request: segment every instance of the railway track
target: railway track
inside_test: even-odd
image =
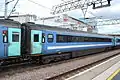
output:
[[[69,76],[78,72],[80,72],[93,66],[100,63],[101,62],[106,60],[118,54],[119,54],[120,50],[114,50],[110,52],[105,52],[97,54],[81,57],[73,59],[57,62],[44,65],[34,64],[25,64],[21,66],[10,68],[6,69],[5,67],[0,73],[0,80],[28,80],[32,79],[36,80],[45,79],[51,80],[58,79],[63,79],[69,77]]]
[[[112,56],[111,56],[96,62],[86,65],[82,67],[79,67],[77,68],[64,73],[57,75],[47,79],[48,80],[64,80],[76,74],[80,74],[79,73],[91,68],[94,66],[95,66],[103,62],[104,62],[113,57],[118,55],[120,54],[116,54]]]

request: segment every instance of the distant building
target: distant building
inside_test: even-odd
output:
[[[10,16],[10,19],[12,19],[16,21],[19,21],[20,23],[29,22],[35,22],[37,18],[37,16],[35,15],[25,14],[27,15],[18,15]],[[0,18],[4,18],[4,16],[0,16]]]
[[[16,21],[19,21],[20,23],[29,22],[34,22],[38,24],[42,24],[54,26],[64,28],[72,29],[73,30],[77,30],[90,32],[97,33],[94,26],[92,26],[82,21],[67,15],[68,14],[64,14],[59,16],[48,17],[44,18],[40,18],[35,15],[25,14],[27,15],[20,15],[14,16],[10,16],[10,19],[12,19]],[[0,18],[4,18],[4,16],[0,16]]]
[[[60,27],[64,28],[68,28],[74,30],[78,30],[83,31],[92,32],[96,33],[96,30],[94,30],[94,26],[92,26],[82,21],[67,15],[68,14],[62,14],[64,15],[50,17],[44,18],[40,18],[35,22],[38,23],[49,25]]]

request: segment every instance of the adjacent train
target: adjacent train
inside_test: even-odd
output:
[[[40,61],[48,63],[46,62],[50,62],[48,61],[63,59],[63,58],[67,59],[71,57],[75,57],[83,55],[90,54],[106,50],[115,48],[120,46],[120,38],[118,37],[105,35],[97,34],[90,33],[73,30],[67,29],[59,28],[52,26],[43,25],[31,23],[30,22],[21,24],[20,23],[15,21],[9,20],[0,19],[0,62],[2,63],[8,60],[20,59],[19,60],[26,58],[24,59],[37,60],[39,63]]]

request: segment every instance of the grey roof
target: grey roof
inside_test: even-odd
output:
[[[108,37],[114,38],[113,37],[113,36],[106,35],[102,34],[91,33],[82,31],[74,30],[63,28],[58,27],[54,26],[43,25],[39,24],[29,23],[24,23],[21,25],[29,27],[30,29],[41,30],[52,31],[56,32],[60,34],[72,34],[70,33],[74,34],[79,35],[80,33],[84,35],[89,36],[92,34],[94,36]]]
[[[0,19],[0,25],[10,27],[16,27],[20,28],[21,26],[21,24],[19,22],[11,20],[12,19]]]

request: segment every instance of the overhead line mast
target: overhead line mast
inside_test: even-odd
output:
[[[15,11],[15,8],[17,4],[19,1],[20,0],[17,0],[15,4],[10,13],[9,16],[7,15],[8,11],[8,4],[16,0],[10,0],[12,1],[5,0],[5,6],[4,17],[5,19],[9,18],[11,14]]]
[[[5,8],[4,17],[6,20],[7,16],[7,11],[8,5],[7,0],[5,0]]]
[[[85,18],[85,15],[89,6],[93,6],[93,10],[94,9],[105,7],[110,6],[110,1],[112,0],[69,0],[71,1],[66,1],[65,3],[65,1],[62,3],[58,5],[53,6],[51,13],[54,14],[62,13],[65,12],[77,9],[81,9],[84,15]],[[105,3],[107,4],[104,4]]]
[[[19,0],[16,1],[16,2],[9,15],[7,18],[9,18],[11,15],[15,10],[17,3],[18,5]],[[13,0],[13,1],[14,1],[15,0]]]

